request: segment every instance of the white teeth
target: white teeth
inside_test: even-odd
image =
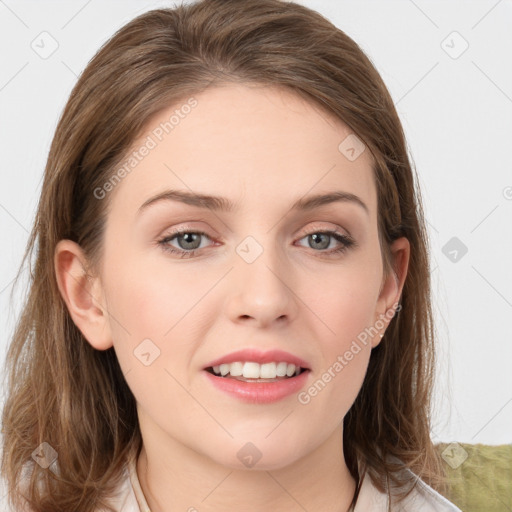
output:
[[[291,377],[295,372],[295,365],[291,364],[288,364],[287,368],[287,372],[286,373],[288,377]]]
[[[252,378],[256,379],[260,378],[260,366],[258,363],[252,362],[246,362],[243,367],[243,377],[246,378]]]
[[[230,365],[230,375],[233,376],[242,376],[243,374],[243,370],[244,366],[243,363],[239,362],[235,362]]]
[[[300,374],[301,367],[291,363],[283,362],[274,362],[261,364],[261,365],[255,362],[236,362],[229,364],[223,364],[213,367],[214,374],[225,376],[229,374],[233,377],[243,376],[244,378],[255,379],[272,379],[278,377],[282,377],[286,376],[290,377]]]
[[[273,363],[266,363],[261,365],[260,370],[260,378],[274,378],[277,376],[276,369],[276,363],[272,362]]]
[[[277,364],[276,373],[277,376],[279,377],[283,377],[286,375],[287,367],[287,363],[285,362],[281,362]]]

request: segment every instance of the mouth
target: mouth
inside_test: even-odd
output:
[[[287,380],[291,380],[310,370],[306,368],[284,361],[260,364],[252,361],[234,361],[236,362],[222,364],[205,368],[205,371],[219,378],[236,380],[242,382],[254,383],[277,382]]]
[[[253,404],[267,404],[287,398],[298,392],[307,385],[312,369],[306,360],[286,351],[276,349],[272,350],[262,351],[256,348],[246,348],[220,357],[207,363],[203,368],[203,373],[208,383],[221,392],[241,401]]]

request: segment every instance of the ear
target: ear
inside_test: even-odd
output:
[[[59,290],[66,304],[72,320],[90,344],[97,350],[105,350],[113,346],[105,299],[99,277],[90,276],[87,271],[87,260],[80,246],[71,240],[60,240],[56,246],[54,254],[54,266]]]
[[[377,304],[375,320],[374,324],[379,332],[372,339],[372,348],[378,345],[383,338],[379,334],[384,334],[386,329],[393,317],[398,305],[407,274],[410,255],[410,244],[407,238],[401,237],[393,242],[390,247],[392,255],[392,264],[393,270],[388,276],[384,276]]]

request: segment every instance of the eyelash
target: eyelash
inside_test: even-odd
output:
[[[329,235],[342,244],[340,247],[326,251],[313,251],[318,252],[322,255],[334,256],[338,254],[342,254],[350,248],[357,246],[356,242],[351,238],[334,231],[328,230],[320,231],[316,230],[305,234],[300,240],[314,234]],[[194,231],[184,231],[176,232],[170,236],[166,236],[158,241],[158,244],[165,252],[179,255],[180,258],[189,258],[194,256],[199,249],[187,251],[170,246],[168,243],[179,236],[186,234],[195,234],[205,236],[211,240],[207,233],[200,231]]]

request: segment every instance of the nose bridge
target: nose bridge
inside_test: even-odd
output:
[[[294,315],[294,296],[288,282],[290,278],[278,244],[273,241],[273,230],[263,235],[258,235],[258,240],[255,236],[249,235],[236,246],[236,259],[234,277],[236,290],[232,295],[233,300],[231,313],[239,317],[251,317],[263,322],[269,322],[280,317]]]

